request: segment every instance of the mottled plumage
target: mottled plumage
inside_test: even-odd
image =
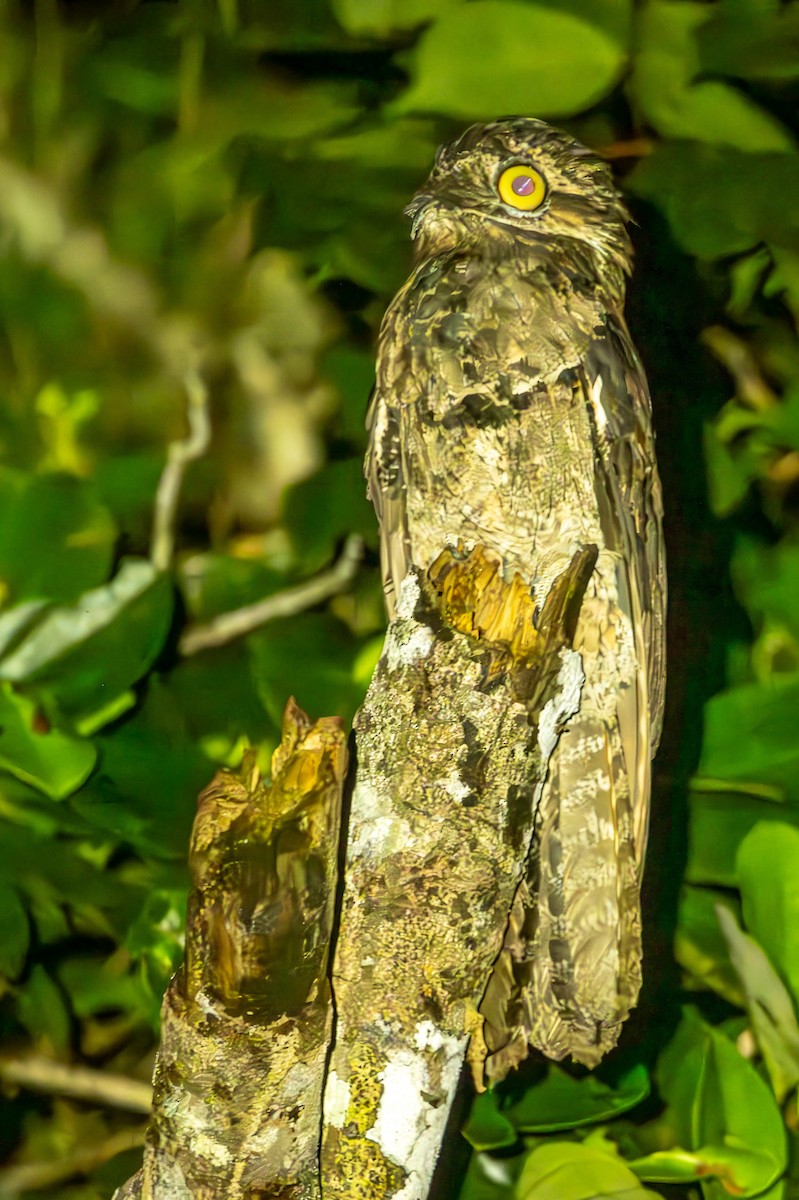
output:
[[[504,947],[483,1003],[489,1076],[499,1077],[526,1052],[527,1039],[549,1056],[594,1065],[614,1042],[640,987],[640,879],[647,835],[651,757],[658,743],[663,703],[665,582],[660,495],[646,382],[624,322],[622,301],[631,254],[623,209],[607,166],[572,138],[530,118],[473,127],[441,152],[425,187],[409,207],[416,246],[415,267],[386,314],[380,337],[376,390],[370,411],[367,474],[379,521],[388,610],[410,566],[426,569],[445,547],[481,545],[501,555],[507,579],[518,571],[541,606],[552,582],[582,546],[597,546],[598,558],[581,610],[575,642],[586,674],[578,713],[561,733],[538,808],[528,873],[509,919]],[[545,181],[546,197],[534,211],[519,211],[500,197],[497,182],[510,165],[532,165]]]

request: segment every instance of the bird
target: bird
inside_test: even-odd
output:
[[[584,677],[578,710],[561,729],[537,803],[533,839],[499,955],[480,1007],[486,1044],[485,1077],[496,1082],[533,1047],[554,1061],[566,1058],[593,1068],[618,1040],[623,1022],[637,1001],[641,984],[641,883],[649,820],[652,759],[659,743],[664,703],[666,578],[662,503],[647,379],[625,322],[624,301],[632,260],[629,218],[607,162],[576,139],[536,118],[514,117],[473,126],[438,151],[430,175],[408,207],[414,251],[411,273],[388,307],[379,333],[375,385],[367,414],[366,485],[378,517],[384,591],[389,620],[408,571],[426,572],[442,549],[482,547],[498,557],[507,580],[518,574],[539,606],[578,550],[596,547],[596,561],[579,612],[573,646],[581,656]]]

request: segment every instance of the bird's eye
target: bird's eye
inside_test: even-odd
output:
[[[505,204],[522,211],[532,211],[540,207],[546,195],[547,187],[543,176],[532,166],[525,164],[517,164],[504,170],[498,179],[497,186],[500,197]]]

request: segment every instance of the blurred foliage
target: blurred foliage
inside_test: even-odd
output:
[[[643,1001],[612,1058],[596,1073],[535,1062],[475,1104],[464,1129],[475,1150],[461,1186],[457,1133],[442,1156],[440,1194],[471,1200],[589,1200],[594,1197],[763,1195],[778,1200],[797,1194],[799,1046],[799,216],[799,0],[368,0],[33,0],[9,0],[0,14],[0,833],[0,1023],[7,1053],[36,1052],[145,1079],[151,1068],[161,993],[181,953],[185,849],[196,795],[220,763],[236,763],[249,743],[267,760],[289,692],[314,713],[354,714],[379,649],[383,621],[373,518],[362,493],[363,422],[378,322],[410,259],[403,207],[426,173],[437,145],[471,121],[513,112],[552,118],[612,158],[638,224],[629,317],[652,383],[667,504],[671,586],[669,711],[656,776],[645,907],[648,950]],[[5,1105],[3,1194],[101,1200],[133,1170],[137,1151],[120,1152],[135,1118],[21,1090]],[[213,650],[182,654],[183,632],[295,585],[331,563],[352,531],[367,538],[367,559],[351,586],[328,602]],[[189,382],[199,374],[211,395],[212,445],[186,472],[169,569],[156,569],[149,556],[156,493],[171,444],[186,436]],[[64,1164],[37,1186],[38,1166]]]

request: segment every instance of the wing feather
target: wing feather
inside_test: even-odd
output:
[[[637,687],[619,695],[618,715],[632,785],[637,863],[641,866],[645,852],[648,827],[651,760],[657,750],[662,728],[666,675],[665,628],[666,604],[666,576],[662,492],[656,464],[650,400],[646,379],[621,316],[609,317],[603,334],[593,341],[583,363],[583,387],[594,420],[597,455],[595,487],[606,546],[619,554],[617,580],[619,603],[631,621],[638,664]]]
[[[474,290],[467,306],[456,289],[467,284],[443,272],[428,303],[440,325],[420,333],[409,321],[402,291],[387,314],[382,334],[377,386],[370,408],[366,473],[381,528],[381,558],[389,617],[393,616],[396,590],[420,551],[409,537],[407,503],[410,489],[418,506],[422,481],[430,504],[445,502],[443,489],[467,461],[456,456],[465,443],[441,438],[450,411],[460,422],[503,419],[517,396],[512,386],[521,382],[539,404],[563,404],[567,377],[591,424],[595,497],[605,548],[616,567],[615,632],[632,631],[633,681],[617,689],[613,711],[600,716],[596,708],[578,714],[560,737],[536,814],[536,837],[508,922],[504,945],[482,1005],[489,1055],[487,1074],[498,1079],[526,1053],[527,1040],[555,1059],[568,1054],[592,1066],[614,1042],[640,987],[640,880],[648,826],[651,759],[661,734],[664,684],[665,570],[660,486],[655,463],[649,396],[644,375],[620,315],[607,315],[581,343],[578,361],[564,362],[558,331],[566,318],[555,292],[531,289],[523,298],[517,277],[507,290],[513,315],[500,321],[487,306],[478,320]],[[536,492],[510,455],[508,487],[518,488],[518,504],[530,504]],[[489,301],[507,294],[494,277]],[[546,354],[560,355],[559,376],[547,362]],[[506,373],[511,333],[515,375]],[[537,513],[527,513],[533,539]],[[509,450],[513,445],[512,422],[507,425]]]
[[[367,484],[367,495],[374,505],[380,528],[381,573],[388,618],[393,619],[396,606],[396,591],[409,569],[411,558],[404,497],[405,480],[402,463],[399,424],[397,409],[386,402],[382,392],[375,387],[367,415],[368,447],[364,467]]]
[[[641,982],[640,881],[648,829],[652,759],[660,738],[665,682],[665,559],[662,529],[662,500],[655,459],[649,395],[644,375],[622,321],[615,320],[590,344],[577,376],[593,425],[596,451],[595,487],[605,545],[616,557],[616,610],[633,635],[636,665],[633,685],[616,691],[615,715],[601,720],[581,710],[560,736],[538,807],[536,832],[526,872],[509,917],[504,945],[481,1006],[487,1049],[486,1075],[499,1080],[525,1055],[525,1039],[554,1059],[570,1056],[592,1067],[618,1039],[622,1021],[636,1002]]]

